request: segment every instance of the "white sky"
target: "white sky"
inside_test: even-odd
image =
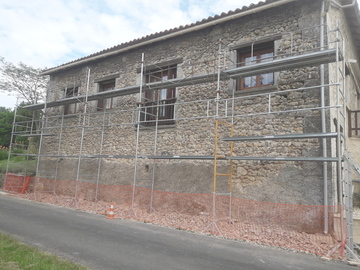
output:
[[[6,61],[15,63],[22,62],[37,68],[53,67],[114,46],[146,35],[198,21],[211,16],[260,2],[256,0],[170,0],[166,1],[160,0],[30,0],[0,0],[0,56],[4,57]],[[16,102],[16,98],[0,92],[0,106],[12,108]]]

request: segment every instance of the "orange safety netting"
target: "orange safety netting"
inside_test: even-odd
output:
[[[7,173],[5,176],[5,180],[4,182],[3,189],[4,191],[20,193],[22,194],[25,193],[26,190],[28,186],[30,180],[30,176],[27,176],[19,175],[11,173]]]
[[[267,245],[277,246],[304,251],[322,256],[337,258],[343,258],[346,235],[345,225],[341,206],[290,205],[255,201],[214,194],[189,194],[159,191],[128,185],[99,185],[87,182],[64,180],[55,180],[40,178],[34,178],[30,188],[35,192],[27,194],[27,198],[76,208],[101,214],[105,214],[109,207],[109,202],[115,202],[115,217],[129,218],[175,228],[218,235],[228,238],[255,242]]]

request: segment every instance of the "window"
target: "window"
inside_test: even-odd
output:
[[[70,114],[74,114],[78,112],[78,105],[77,103],[74,103],[70,104],[66,104],[64,107],[64,114],[66,115]],[[78,87],[73,87],[75,88],[66,88],[65,91],[65,97],[68,98],[76,96],[78,96]]]
[[[145,122],[145,125],[156,125],[156,119],[158,118],[158,125],[174,124],[174,110],[176,99],[176,87],[147,91],[145,93],[145,103],[144,108],[142,112],[140,120]],[[146,79],[146,83],[163,82],[172,79],[176,78],[176,65],[173,65],[155,69],[148,71],[145,75]]]
[[[351,110],[347,110],[348,114],[348,131],[349,137],[359,137],[360,133],[360,110],[356,110],[352,111]]]
[[[99,111],[103,110],[112,109],[114,105],[113,102],[113,98],[106,98],[102,99],[99,99],[98,101],[97,110]],[[100,82],[99,83],[99,92],[103,92],[113,90],[115,89],[115,79],[114,79],[106,81]]]
[[[239,66],[243,66],[252,65],[259,63],[265,62],[272,61],[274,56],[274,42],[269,42],[263,44],[255,45],[251,47],[240,49],[237,52],[238,57],[237,61]],[[265,74],[260,74],[248,77],[242,78],[237,81],[237,90],[243,90],[255,88],[274,84],[274,73],[269,73]]]

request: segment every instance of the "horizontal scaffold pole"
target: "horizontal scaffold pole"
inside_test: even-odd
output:
[[[255,74],[261,74],[294,68],[299,68],[305,66],[328,63],[336,61],[336,49],[330,49],[316,52],[307,53],[300,55],[286,57],[267,62],[263,62],[252,65],[238,67],[222,71],[220,75],[220,80],[223,80],[231,78],[241,78],[251,76]],[[112,90],[100,92],[86,96],[86,95],[60,99],[55,101],[48,102],[46,107],[54,107],[69,104],[115,97],[133,94],[138,94],[141,85],[135,85]],[[218,75],[216,71],[212,73],[193,75],[187,77],[171,79],[159,82],[148,83],[143,86],[143,91],[150,91],[160,89],[175,87],[212,82],[216,80]],[[31,110],[40,110],[44,108],[46,104],[35,104],[33,105],[24,106],[23,108]]]
[[[213,160],[214,156],[210,155],[198,156],[188,156],[184,155],[180,156],[174,155],[165,155],[161,156],[149,155],[143,155],[139,156],[131,155],[80,155],[82,156],[76,155],[48,155],[26,154],[12,154],[18,156],[27,156],[47,158],[79,158],[79,157],[84,159],[89,158],[105,158],[132,159],[136,158],[147,159],[159,159],[164,160],[166,159],[171,160],[175,159],[182,160],[180,159],[197,160]],[[216,159],[221,160],[242,160],[265,161],[307,161],[326,162],[338,162],[340,159],[333,157],[262,157],[240,156],[225,156]]]
[[[234,137],[227,137],[220,139],[223,141],[234,141],[232,142],[239,141],[247,141],[268,140],[272,140],[293,139],[307,139],[328,138],[336,138],[338,134],[338,133],[334,132],[332,133],[318,133],[298,134],[292,134],[274,135],[254,136]]]
[[[226,157],[226,159],[235,160],[245,160],[264,161],[304,161],[315,162],[313,161],[320,162],[338,162],[339,160],[338,158],[328,157],[245,157],[237,156],[234,156],[230,157]]]

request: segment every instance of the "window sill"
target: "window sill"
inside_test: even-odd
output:
[[[176,128],[176,125],[177,127],[175,120],[174,123],[170,124],[165,124],[159,125],[158,124],[157,129],[169,129]],[[153,130],[157,127],[154,125],[140,125],[139,129],[142,130]],[[137,128],[137,124],[135,124],[135,129]]]
[[[249,89],[250,90],[238,90],[234,92],[235,96],[243,96],[256,94],[260,94],[269,92],[273,92],[278,91],[278,89],[277,85],[271,85],[269,86],[257,87]],[[232,95],[231,91],[229,94],[230,95]]]
[[[104,108],[98,109],[95,111],[99,113],[103,112],[112,111],[116,109],[115,107],[111,107],[113,108],[109,108],[103,109]]]
[[[73,114],[64,114],[63,117],[66,118],[75,118],[79,116],[79,113],[75,113]]]

